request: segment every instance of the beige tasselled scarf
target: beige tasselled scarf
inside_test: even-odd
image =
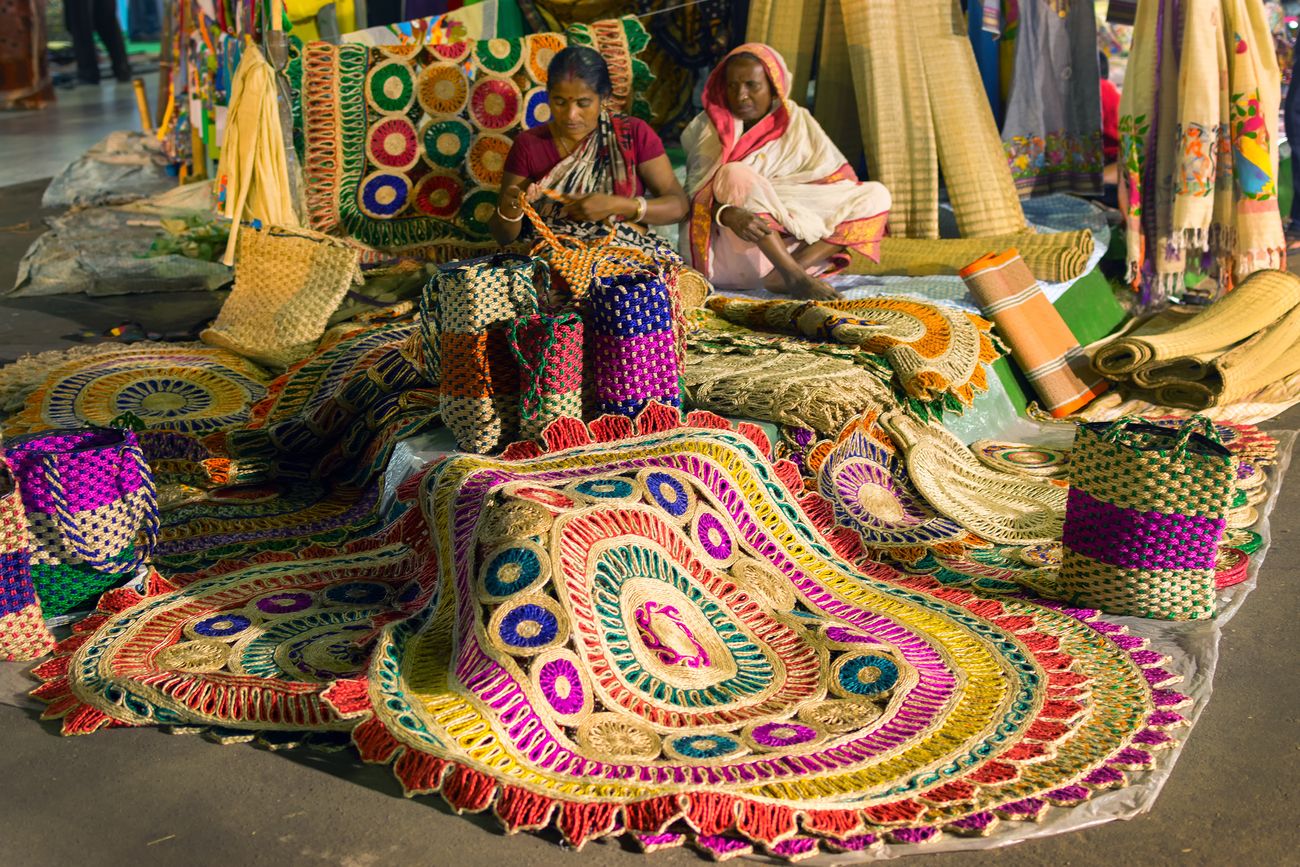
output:
[[[300,223],[293,204],[287,162],[278,110],[275,72],[260,50],[250,46],[244,51],[233,80],[226,127],[216,179],[218,196],[225,194],[220,213],[232,221],[229,239],[223,262],[233,266],[240,220],[260,220],[266,227],[300,228]]]
[[[1143,289],[1143,300],[1151,303],[1182,292],[1185,273],[1199,255],[1208,254],[1222,292],[1257,269],[1285,267],[1285,246],[1277,195],[1280,76],[1271,34],[1261,5],[1247,0],[1158,0],[1140,5],[1120,110],[1121,154],[1120,196],[1126,223],[1129,280]]]

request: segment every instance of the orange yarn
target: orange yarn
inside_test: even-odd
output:
[[[582,298],[595,279],[641,270],[659,271],[659,266],[650,255],[639,249],[613,243],[617,232],[617,225],[611,226],[609,234],[593,244],[588,244],[580,239],[569,235],[557,235],[545,223],[532,204],[520,196],[521,207],[542,239],[531,249],[531,255],[546,259],[552,269],[575,299]],[[559,201],[559,195],[547,189],[544,194]]]

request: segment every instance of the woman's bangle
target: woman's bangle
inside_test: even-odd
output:
[[[497,205],[496,212],[498,218],[507,223],[518,223],[523,219],[524,213],[522,209],[518,215],[512,218],[505,215],[500,208],[500,204]]]
[[[713,217],[714,221],[720,223],[720,219],[723,212],[729,208],[733,207],[732,205],[724,203],[715,211]]]
[[[632,221],[636,223],[641,223],[646,215],[648,204],[646,197],[638,196],[634,198],[637,205],[637,209]]]

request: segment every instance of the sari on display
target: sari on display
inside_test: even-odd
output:
[[[689,265],[704,273],[716,285],[726,288],[756,288],[773,266],[755,245],[741,240],[730,230],[712,221],[716,203],[743,207],[764,218],[794,246],[823,241],[857,251],[877,261],[890,205],[890,194],[881,183],[862,182],[808,110],[788,100],[790,74],[781,56],[767,45],[748,43],[733,50],[710,74],[703,96],[705,110],[690,123],[681,138],[687,153],[687,192],[692,202],[680,245]],[[748,130],[732,115],[725,98],[725,70],[728,59],[743,52],[757,57],[766,71],[774,96],[772,110]],[[847,264],[848,256],[840,254],[817,269],[820,274]]]

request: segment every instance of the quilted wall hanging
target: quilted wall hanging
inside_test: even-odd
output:
[[[646,116],[649,110],[641,96],[652,77],[647,66],[636,57],[648,43],[648,34],[634,17],[571,26],[566,33],[537,33],[516,40],[494,39],[423,45],[366,46],[311,43],[303,47],[300,88],[308,225],[319,231],[348,237],[383,252],[423,252],[436,261],[461,258],[492,242],[487,228],[514,133],[547,123],[546,71],[553,54],[570,44],[588,45],[600,51],[609,65],[614,86],[614,110]]]

